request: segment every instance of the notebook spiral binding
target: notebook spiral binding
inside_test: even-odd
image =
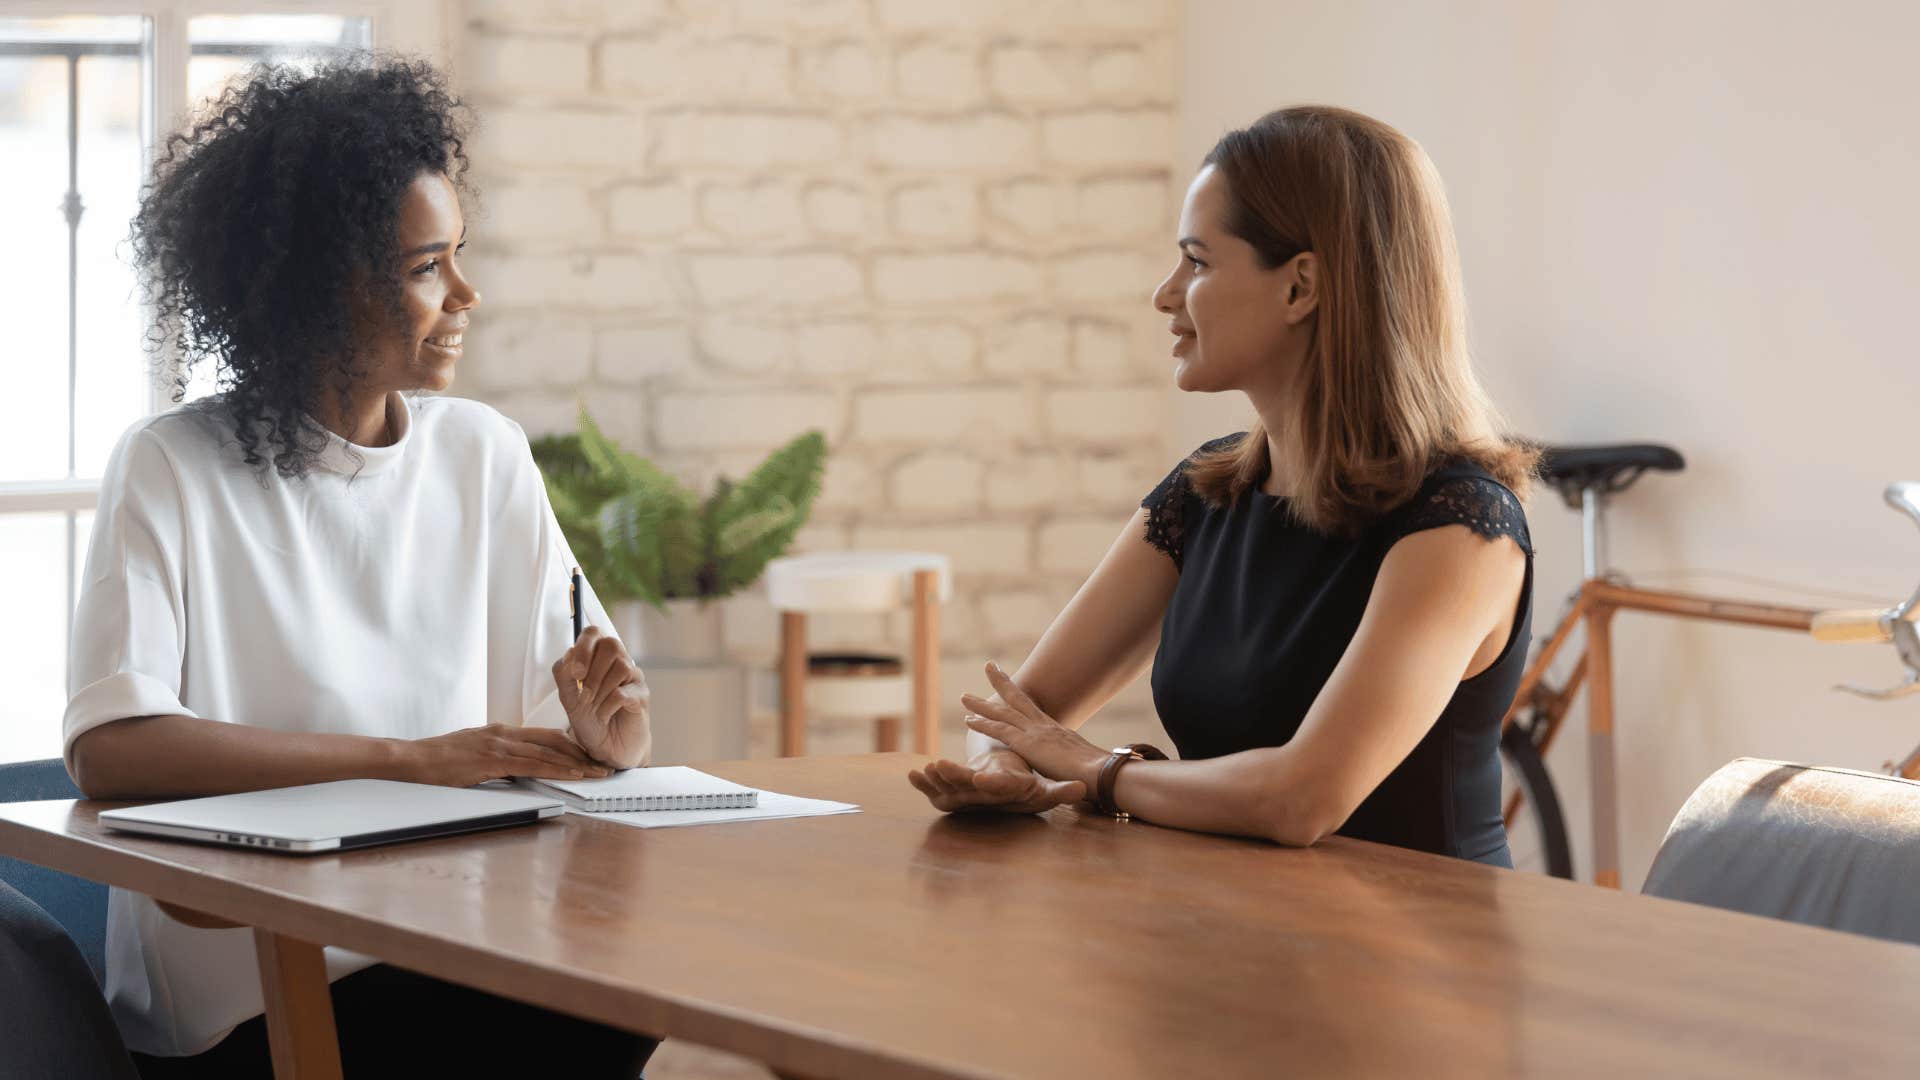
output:
[[[757,806],[756,792],[751,791],[690,795],[598,797],[578,800],[587,812],[613,812],[665,810],[749,809]]]

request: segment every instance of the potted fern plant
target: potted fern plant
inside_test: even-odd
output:
[[[579,565],[614,618],[617,629],[635,656],[651,664],[718,664],[723,656],[718,601],[754,583],[772,559],[783,553],[807,519],[823,478],[826,443],[820,431],[809,431],[778,449],[738,483],[723,477],[702,497],[650,462],[622,448],[600,430],[583,407],[577,434],[542,437],[531,444],[553,508]]]

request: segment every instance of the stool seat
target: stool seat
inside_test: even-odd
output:
[[[952,596],[951,559],[939,553],[896,551],[839,551],[790,556],[771,561],[765,575],[768,600],[781,617],[780,665],[781,697],[780,753],[785,757],[804,753],[806,718],[810,702],[821,713],[875,716],[877,749],[897,749],[900,707],[904,698],[912,707],[915,751],[926,755],[938,751],[938,614],[941,603]],[[806,620],[810,614],[883,612],[910,606],[913,628],[911,676],[899,657],[888,654],[808,654]]]
[[[952,598],[952,576],[950,560],[942,554],[898,551],[846,551],[805,554],[776,559],[769,563],[765,575],[768,599],[775,610],[812,613],[889,611],[912,605],[914,594],[914,575],[920,571],[932,570],[937,578],[937,597],[943,604]]]

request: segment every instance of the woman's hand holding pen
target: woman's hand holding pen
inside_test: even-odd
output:
[[[553,675],[575,739],[597,761],[616,768],[633,768],[643,764],[650,742],[648,709],[650,693],[641,670],[634,664],[619,640],[589,625],[553,667]]]

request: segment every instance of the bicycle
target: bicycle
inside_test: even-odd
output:
[[[1686,464],[1677,450],[1656,443],[1544,447],[1540,476],[1582,515],[1583,576],[1561,616],[1528,665],[1503,724],[1502,751],[1508,767],[1505,815],[1518,866],[1529,866],[1537,856],[1540,869],[1553,876],[1573,879],[1571,851],[1560,800],[1543,761],[1584,684],[1587,691],[1595,885],[1620,887],[1614,743],[1612,618],[1621,611],[1634,611],[1702,621],[1796,631],[1827,641],[1891,641],[1908,672],[1905,682],[1884,691],[1850,685],[1839,688],[1882,701],[1920,691],[1920,592],[1892,608],[1858,611],[1820,610],[1637,587],[1608,568],[1605,552],[1607,502],[1649,472],[1681,472]],[[1920,524],[1920,483],[1890,486],[1886,500]],[[1569,674],[1555,684],[1550,671],[1578,627],[1585,630],[1585,643]],[[1920,747],[1889,771],[1920,780]]]

